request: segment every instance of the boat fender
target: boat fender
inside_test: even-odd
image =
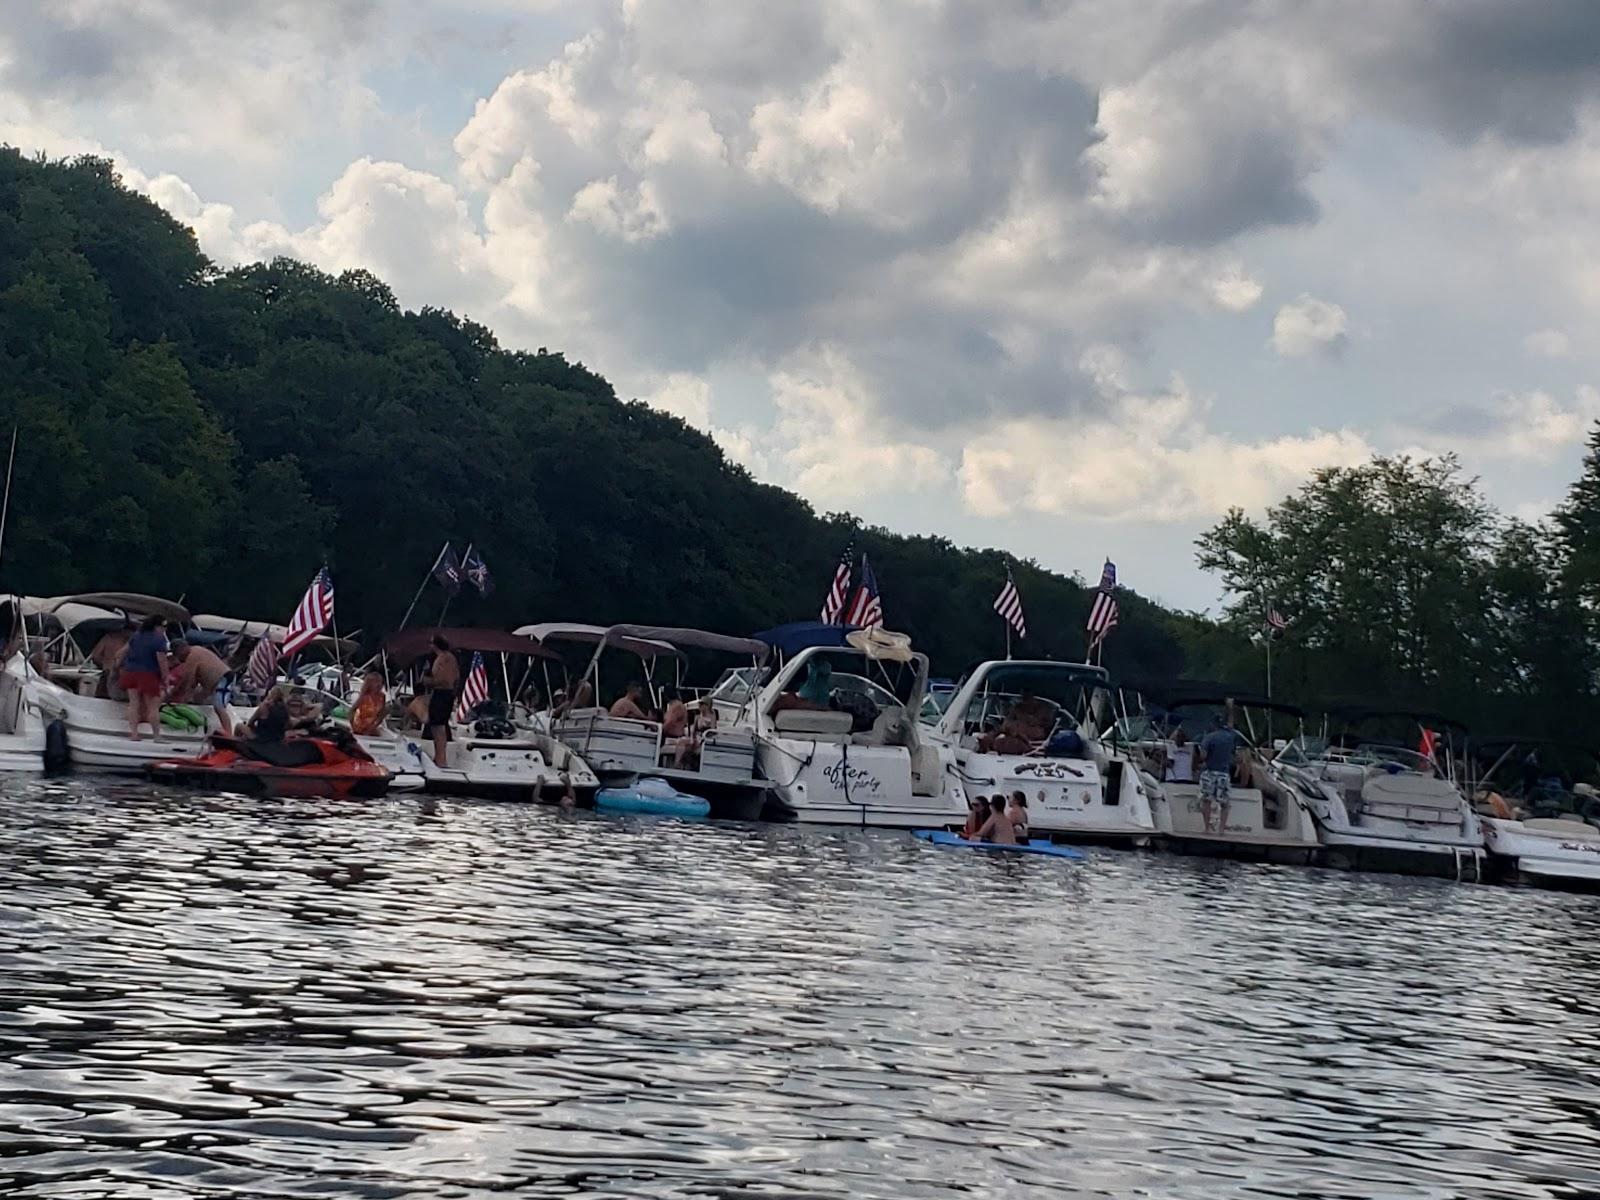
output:
[[[45,731],[43,758],[45,769],[50,772],[64,771],[70,767],[70,750],[66,722],[61,717],[48,722]]]

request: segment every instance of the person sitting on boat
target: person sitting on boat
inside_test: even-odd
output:
[[[1017,845],[1017,836],[1014,823],[1006,811],[1006,801],[1003,794],[997,794],[990,802],[989,815],[977,833],[976,841],[1007,845]]]
[[[152,615],[146,619],[128,641],[122,665],[119,682],[128,694],[130,739],[141,740],[141,724],[149,723],[153,735],[160,736],[159,705],[166,675],[170,668],[169,645],[162,618]]]
[[[1055,713],[1049,702],[1041,699],[1026,687],[998,727],[979,738],[978,752],[1012,755],[1027,755],[1048,738],[1054,723]]]
[[[786,709],[830,710],[833,691],[831,661],[822,657],[814,657],[808,662],[806,677],[796,690],[784,692],[777,697],[770,710],[773,714]]]
[[[609,715],[615,718],[648,721],[650,718],[640,702],[644,694],[644,684],[637,679],[629,682],[623,694],[610,706]]]
[[[594,686],[586,679],[580,681],[573,693],[569,696],[562,695],[552,710],[552,718],[559,719],[575,711],[594,707]]]
[[[710,697],[701,697],[686,735],[678,740],[674,753],[674,766],[679,769],[697,769],[705,736],[717,727],[718,718],[714,703]]]
[[[1199,780],[1201,811],[1206,833],[1213,834],[1212,815],[1214,807],[1221,810],[1215,830],[1219,835],[1225,831],[1231,803],[1231,785],[1235,754],[1239,747],[1239,737],[1233,727],[1234,711],[1232,699],[1226,700],[1226,714],[1214,717],[1214,728],[1198,743],[1202,767]]]
[[[282,684],[271,689],[247,722],[248,729],[254,740],[265,742],[283,742],[289,727],[290,717],[286,689]]]
[[[323,722],[325,714],[322,706],[318,703],[308,700],[299,692],[290,691],[287,695],[286,704],[289,719],[288,728],[289,733],[305,733],[313,730]]]
[[[1013,792],[1007,814],[1011,821],[1019,844],[1029,841],[1029,816],[1025,792],[1018,790]]]
[[[365,676],[352,713],[350,722],[352,732],[359,736],[372,736],[379,733],[387,707],[387,700],[383,675],[376,671],[368,671]]]
[[[208,698],[217,718],[221,734],[231,737],[233,726],[231,714],[233,672],[222,658],[205,646],[192,646],[183,638],[172,639],[170,649],[177,666],[169,681],[166,698],[170,702],[183,704],[196,703]]]
[[[430,733],[434,749],[434,761],[439,768],[448,766],[447,745],[451,735],[450,724],[455,703],[456,690],[460,682],[460,666],[447,640],[441,635],[435,635],[431,640],[435,653],[423,682],[428,689],[428,703],[424,733]]]

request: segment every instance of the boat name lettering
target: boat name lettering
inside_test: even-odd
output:
[[[1580,842],[1562,842],[1559,847],[1563,850],[1578,851],[1596,854],[1600,854],[1600,844],[1595,844]]]
[[[824,768],[824,776],[836,790],[866,791],[875,794],[880,793],[882,788],[881,781],[868,771],[850,765],[842,759]]]

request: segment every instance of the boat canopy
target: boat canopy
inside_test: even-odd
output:
[[[621,648],[643,659],[663,657],[682,657],[681,652],[673,645],[665,641],[623,636],[614,632],[621,626],[611,627],[577,623],[554,622],[525,625],[513,631],[518,636],[532,638],[541,642],[564,641],[597,645],[603,641],[607,644]]]
[[[1424,725],[1437,726],[1467,733],[1469,728],[1459,720],[1436,711],[1381,705],[1357,703],[1333,703],[1324,709],[1327,716],[1341,721],[1349,728],[1363,723],[1381,721],[1387,718],[1398,718]]]
[[[766,659],[770,649],[767,643],[758,639],[738,637],[689,628],[623,624],[614,626],[604,632],[603,643],[609,645],[620,644],[624,641],[638,641],[662,643],[679,650],[686,648],[705,650],[751,657],[759,661]]]
[[[818,646],[825,647],[842,647],[847,644],[846,637],[856,627],[845,625],[825,624],[818,621],[804,621],[785,624],[753,634],[754,638],[768,644],[785,656],[791,656],[805,649]]]
[[[38,601],[41,606],[39,612],[59,613],[63,606],[75,604],[93,606],[103,610],[113,610],[137,617],[158,616],[164,620],[185,624],[190,620],[189,610],[176,602],[137,593],[101,592],[64,595]]]
[[[286,626],[270,622],[228,617],[212,614],[199,614],[192,618],[192,627],[206,632],[232,636],[266,637],[281,645],[287,636],[288,630]],[[352,638],[340,638],[337,644],[342,653],[353,653],[358,647],[358,642]],[[335,639],[328,635],[319,635],[311,644],[326,648],[335,646]]]
[[[383,644],[384,652],[397,666],[406,666],[417,659],[433,652],[431,642],[436,636],[443,637],[451,649],[491,653],[517,654],[550,659],[560,658],[533,638],[494,629],[464,628],[412,628],[392,634]]]

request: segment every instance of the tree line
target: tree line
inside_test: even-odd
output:
[[[397,624],[419,579],[446,538],[478,546],[497,578],[487,599],[466,591],[451,604],[451,622],[504,627],[539,620],[681,624],[739,633],[815,615],[839,553],[852,534],[874,563],[891,626],[907,632],[945,674],[1004,652],[1003,626],[990,607],[1010,565],[1025,601],[1030,636],[1017,653],[1078,660],[1093,592],[1085,582],[997,552],[867,527],[756,480],[682,420],[617,397],[605,378],[558,352],[505,350],[487,328],[439,308],[403,311],[384,282],[362,270],[330,275],[288,258],[221,271],[200,252],[192,231],[122,184],[105,159],[42,160],[0,147],[0,420],[16,424],[19,448],[3,555],[5,589],[34,594],[121,588],[184,598],[192,609],[283,622],[322,561],[334,570],[341,626],[373,640]],[[1600,440],[1594,441],[1582,475],[1553,521],[1536,526],[1499,515],[1453,460],[1390,459],[1323,471],[1257,521],[1234,511],[1198,541],[1199,566],[1218,575],[1230,599],[1220,619],[1165,609],[1123,588],[1119,626],[1105,647],[1105,665],[1128,678],[1210,677],[1256,692],[1264,686],[1263,605],[1283,611],[1289,630],[1273,647],[1276,691],[1287,698],[1390,697],[1521,730],[1555,732],[1592,717],[1600,624]],[[441,598],[429,592],[416,619],[436,620]]]

